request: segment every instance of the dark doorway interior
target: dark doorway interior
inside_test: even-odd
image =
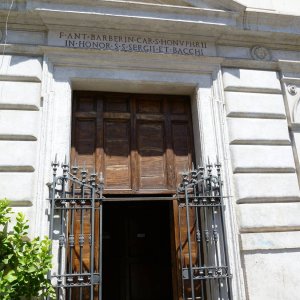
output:
[[[170,203],[162,201],[141,201],[137,202],[108,202],[104,204],[103,215],[103,223],[104,221],[103,234],[103,300],[172,300],[172,294],[171,251],[170,242]]]

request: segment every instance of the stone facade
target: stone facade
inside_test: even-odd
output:
[[[225,168],[225,190],[231,197],[227,204],[226,223],[228,230],[230,259],[233,276],[233,300],[287,300],[299,298],[300,238],[300,195],[299,191],[300,111],[299,107],[300,91],[300,7],[297,1],[260,1],[202,0],[123,1],[35,0],[12,1],[1,1],[0,6],[0,183],[0,196],[11,199],[15,209],[25,212],[30,219],[33,235],[48,235],[47,200],[48,190],[46,184],[51,178],[50,163],[56,152],[60,160],[70,151],[71,129],[71,103],[73,90],[90,90],[141,93],[183,94],[191,96],[196,156],[197,162],[204,162],[208,156],[219,156]]]

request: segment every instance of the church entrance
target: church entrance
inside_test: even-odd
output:
[[[214,164],[208,162],[203,166],[191,167],[194,156],[191,119],[190,100],[184,96],[149,95],[87,92],[75,92],[73,106],[71,165],[66,162],[59,164],[56,159],[52,162],[53,180],[50,185],[50,238],[57,241],[57,270],[53,270],[51,275],[57,282],[57,299],[80,300],[137,300],[164,299],[168,300],[231,299],[231,274],[228,261],[221,169],[218,157]]]
[[[163,201],[137,201],[129,202],[109,202],[104,204],[103,223],[103,300],[172,300],[172,288],[170,222],[170,203]]]
[[[89,173],[101,174],[104,179],[104,200],[101,213],[95,212],[94,250],[102,260],[99,266],[99,271],[103,277],[101,292],[104,300],[134,300],[161,299],[168,300],[177,299],[178,289],[180,284],[178,257],[179,253],[178,240],[177,209],[178,203],[171,198],[182,178],[181,172],[191,169],[194,154],[190,102],[189,96],[178,96],[108,93],[79,91],[74,93],[73,108],[71,162],[86,167]],[[81,246],[75,246],[72,264],[73,272],[83,272],[86,265],[86,272],[89,272],[90,259],[88,243]],[[88,236],[91,220],[88,216],[83,218],[75,213],[74,235],[84,235]],[[86,292],[80,298],[79,293],[73,293],[71,299],[90,299],[90,294]],[[104,224],[100,233],[98,224]],[[93,294],[98,295],[98,288]]]

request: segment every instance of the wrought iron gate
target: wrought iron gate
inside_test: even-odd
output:
[[[53,241],[52,246],[52,251],[57,259],[57,264],[50,274],[51,279],[56,287],[57,295],[57,299],[101,299],[102,288],[101,283],[102,252],[101,248],[102,232],[102,221],[103,179],[101,173],[99,179],[93,171],[89,177],[85,166],[80,171],[77,165],[70,168],[66,161],[60,167],[56,158],[52,164],[53,172],[53,181],[50,185],[50,237]],[[58,169],[62,174],[57,176]]]
[[[102,222],[104,195],[103,197],[104,183],[103,175],[97,176],[93,171],[89,176],[85,167],[79,169],[77,165],[70,168],[66,161],[60,166],[56,159],[52,164],[53,172],[53,182],[49,184],[50,192],[50,237],[53,241],[52,246],[52,252],[57,260],[54,268],[49,276],[56,287],[57,299],[102,300]],[[204,167],[199,167],[183,174],[182,182],[178,188],[176,198],[178,202],[178,216],[179,238],[180,269],[182,284],[182,300],[196,299],[207,300],[231,300],[231,284],[224,218],[224,197],[222,193],[221,164],[217,162],[214,167],[211,163]]]
[[[226,231],[224,221],[224,207],[222,190],[221,169],[221,165],[218,161],[214,166],[209,163],[204,167],[199,167],[183,174],[183,180],[179,187],[177,196],[179,205],[178,221],[179,225],[179,243],[181,263],[181,271],[183,299],[209,299],[213,300],[218,299],[231,299],[231,287],[226,236]]]

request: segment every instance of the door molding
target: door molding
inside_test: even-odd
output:
[[[199,163],[207,161],[208,156],[213,160],[218,156],[223,166],[224,193],[228,195],[234,195],[228,138],[228,131],[226,125],[224,107],[224,97],[221,68],[222,59],[206,57],[183,57],[171,56],[166,55],[146,56],[142,54],[97,53],[96,57],[73,54],[66,57],[59,53],[55,53],[44,57],[43,89],[42,93],[44,101],[43,113],[41,151],[41,162],[38,170],[42,183],[39,188],[40,199],[47,198],[47,189],[45,185],[49,180],[51,172],[44,166],[49,166],[56,152],[61,161],[66,153],[70,153],[71,141],[72,90],[77,89],[86,90],[93,86],[94,90],[105,91],[112,91],[146,93],[150,90],[154,93],[175,94],[185,94],[191,96],[192,116],[196,162]],[[244,283],[240,257],[237,220],[234,198],[230,197],[226,205],[225,217],[229,243],[230,266],[233,274],[233,299],[240,300],[245,299]],[[41,206],[39,218],[46,222],[46,217],[43,212],[47,209],[46,200]],[[41,234],[46,234],[47,229],[41,229]]]

